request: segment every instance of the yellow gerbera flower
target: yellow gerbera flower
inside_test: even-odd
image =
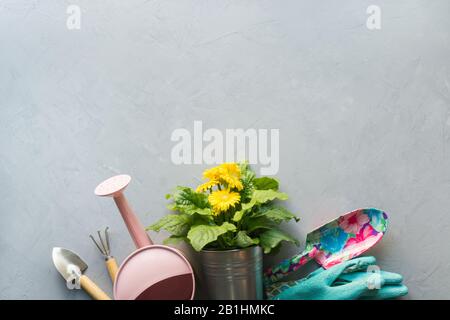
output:
[[[219,177],[226,182],[230,188],[238,188],[236,189],[241,190],[243,189],[243,185],[240,179],[241,175],[240,169],[238,165],[235,163],[225,163],[219,166],[222,170],[222,175]]]
[[[218,166],[205,170],[203,173],[203,177],[206,179],[215,180],[219,180],[223,170],[220,166]]]
[[[219,190],[211,193],[208,197],[208,199],[210,203],[213,207],[214,212],[217,214],[221,212],[227,211],[230,207],[233,207],[240,202],[240,195],[236,192],[232,192],[228,190]]]
[[[224,163],[219,166],[219,167],[225,170],[227,174],[235,176],[239,178],[241,173],[240,174],[240,169],[238,165],[235,163]]]
[[[219,184],[219,181],[215,180],[211,180],[202,184],[197,187],[196,192],[203,192]]]
[[[239,190],[239,191],[243,189],[243,185],[240,179],[232,176],[227,175],[223,175],[222,177],[221,175],[221,179],[227,183],[229,188],[235,188]]]
[[[204,171],[203,177],[212,181],[223,182],[227,184],[230,189],[237,188],[239,191],[243,189],[243,185],[240,179],[241,175],[239,166],[235,163],[224,163],[220,165]],[[208,188],[206,185],[205,187],[207,190]],[[213,184],[217,185],[218,183]]]

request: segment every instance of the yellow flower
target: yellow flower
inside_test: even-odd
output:
[[[230,207],[234,207],[240,201],[240,197],[239,193],[228,191],[230,190],[219,190],[211,193],[208,198],[209,201],[212,206],[215,213],[218,214],[221,212],[227,211]]]
[[[203,177],[206,179],[215,180],[219,180],[222,173],[222,170],[220,166],[218,166],[205,170],[203,173]]]
[[[241,173],[239,167],[236,163],[225,163],[220,166],[222,173],[220,177],[220,178],[228,184],[229,188],[238,188],[236,189],[241,190],[243,189],[243,185],[240,179],[241,175]]]
[[[243,185],[240,179],[241,173],[239,167],[236,163],[224,163],[220,165],[204,171],[203,177],[212,181],[216,181],[217,183],[214,183],[213,186],[218,184],[219,181],[227,184],[229,189],[237,188],[239,191],[243,189]],[[205,186],[206,189],[201,188],[205,191],[209,187]]]
[[[220,183],[216,180],[211,180],[202,184],[197,187],[196,192],[201,193],[199,192],[203,192],[219,184]]]
[[[240,170],[239,166],[235,163],[231,162],[232,163],[224,163],[219,166],[221,168],[225,170],[227,174],[232,174],[238,177],[240,177]]]

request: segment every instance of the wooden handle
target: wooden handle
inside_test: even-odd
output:
[[[112,257],[105,261],[106,265],[106,266],[111,279],[114,284],[116,277],[118,270],[118,266],[116,261],[115,258]]]
[[[86,276],[81,274],[80,281],[81,286],[93,299],[98,300],[111,300],[111,298],[101,289],[91,280]]]

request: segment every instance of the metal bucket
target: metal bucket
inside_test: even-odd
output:
[[[250,248],[220,251],[216,250],[204,250],[199,253],[200,258],[201,270],[199,277],[203,286],[207,290],[205,292],[207,299],[222,300],[247,300],[245,299],[259,300],[263,300],[263,256],[261,247],[248,247]]]

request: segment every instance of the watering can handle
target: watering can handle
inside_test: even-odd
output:
[[[311,260],[318,253],[318,249],[314,246],[312,248],[308,248],[302,252],[288,259],[286,259],[274,266],[266,270],[264,274],[265,282],[267,285],[278,281],[288,275],[288,274],[297,270]]]
[[[121,214],[123,219],[134,242],[136,247],[139,248],[153,244],[144,228],[137,217],[134,213],[129,204],[123,193],[121,193],[114,196],[114,200]]]

